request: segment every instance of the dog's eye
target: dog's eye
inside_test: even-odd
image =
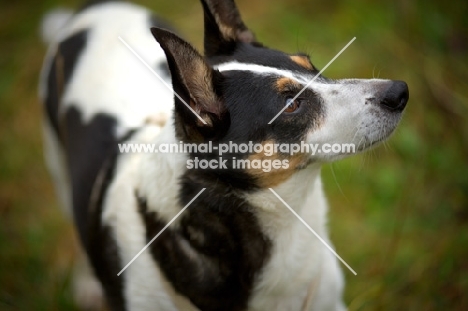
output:
[[[297,98],[293,100],[293,98],[287,98],[286,101],[287,108],[284,111],[287,113],[291,113],[296,111],[300,106],[300,102],[301,100]]]

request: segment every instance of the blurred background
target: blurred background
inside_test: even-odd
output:
[[[338,253],[358,272],[356,277],[343,267],[347,279],[345,301],[351,310],[468,310],[468,73],[468,1],[410,1],[402,0],[383,2],[360,0],[329,1],[325,0],[237,0],[246,23],[266,45],[289,52],[303,51],[310,54],[315,65],[321,69],[353,36],[358,38],[323,74],[328,77],[384,78],[406,80],[410,89],[410,100],[401,125],[390,141],[364,154],[324,167],[323,174],[330,205],[331,235]],[[69,222],[62,216],[43,162],[41,139],[41,111],[37,96],[38,77],[45,49],[39,38],[38,27],[42,14],[57,6],[77,8],[82,1],[34,0],[0,2],[0,310],[76,310],[72,301],[70,283],[75,251],[73,244],[74,234]],[[135,1],[158,12],[175,25],[186,38],[201,50],[203,25],[201,7],[196,0],[162,1]]]

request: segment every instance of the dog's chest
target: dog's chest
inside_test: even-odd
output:
[[[250,304],[251,310],[300,310],[310,290],[319,279],[323,254],[323,247],[313,234],[280,202],[275,202],[276,198],[271,200],[263,195],[259,195],[251,201],[269,202],[274,210],[263,214],[259,219],[266,234],[272,241],[271,257],[265,265],[257,280],[255,289],[251,298]],[[321,204],[320,196],[318,193],[314,209],[304,210],[301,216],[305,219],[318,231],[322,231],[323,227],[322,218],[317,216],[322,213],[325,206]],[[290,204],[304,204],[304,199],[295,201],[291,199]]]

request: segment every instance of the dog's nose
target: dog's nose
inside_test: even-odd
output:
[[[389,88],[384,95],[383,99],[381,101],[381,105],[390,110],[395,111],[402,111],[405,107],[408,101],[409,97],[409,92],[408,87],[406,83],[402,81],[392,81],[392,85]]]

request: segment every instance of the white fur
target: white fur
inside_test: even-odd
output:
[[[272,258],[264,269],[255,289],[255,293],[250,304],[250,310],[292,311],[301,309],[310,287],[316,283],[318,287],[313,299],[312,310],[344,310],[341,301],[343,278],[335,257],[270,191],[266,189],[247,198],[252,205],[258,207],[257,213],[264,231],[273,242]],[[330,245],[326,227],[326,220],[327,206],[322,188],[320,176],[320,168],[317,164],[297,173],[289,180],[274,189],[314,230],[320,236]]]
[[[247,71],[261,75],[265,75],[286,77],[294,80],[301,84],[305,85],[315,76],[311,75],[301,75],[295,72],[289,70],[279,69],[274,67],[270,67],[256,64],[240,63],[236,61],[231,62],[219,64],[214,66],[214,68],[221,72],[230,71]]]

